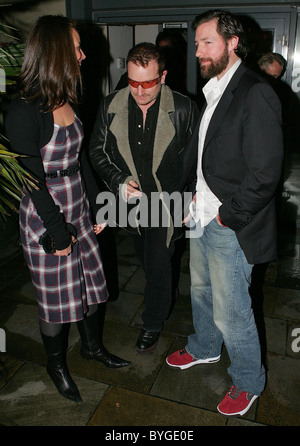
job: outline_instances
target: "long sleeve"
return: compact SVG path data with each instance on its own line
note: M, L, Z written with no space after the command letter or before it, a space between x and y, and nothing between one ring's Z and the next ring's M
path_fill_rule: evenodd
M64 216L60 211L59 206L55 204L47 188L45 178L42 160L40 154L40 148L48 142L52 136L53 126L46 122L47 116L37 111L35 104L29 104L22 100L17 99L10 105L6 121L6 131L13 151L24 156L20 160L25 169L37 180L37 189L33 189L29 192L38 214L42 220L45 228L53 235L57 249L64 249L69 245L71 240L70 235L66 230Z
M112 140L113 136L109 130L109 126L108 103L111 96L103 99L100 105L95 123L94 129L91 138L89 148L89 154L92 166L100 177L111 191L116 195L118 194L120 184L123 184L129 181L130 175L128 171L126 172L120 169L120 168L113 158L113 146L115 145ZM124 162L124 167L126 167L126 162ZM116 156L119 155L115 153Z
M260 212L270 201L274 196L281 175L283 156L283 149L281 123L280 119L281 115L280 104L275 94L270 86L265 83L256 83L249 91L244 100L243 114L240 118L242 123L241 128L243 136L241 149L246 165L244 178L231 197L223 202L220 208L220 216L223 222L230 227L235 230L241 229L252 220L253 216ZM234 168L234 163L232 162L232 168Z

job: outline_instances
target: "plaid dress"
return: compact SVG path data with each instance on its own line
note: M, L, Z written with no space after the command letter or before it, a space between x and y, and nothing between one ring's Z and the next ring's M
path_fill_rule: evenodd
M73 248L73 252L68 256L57 256L45 253L38 241L40 237L45 231L43 224L28 193L25 190L20 207L20 234L25 257L37 295L39 311L39 317L47 322L58 323L74 322L82 319L87 310L89 305L106 301L108 296L99 248L90 217L89 205L80 171L70 176L46 179L47 187L51 195L65 217L65 221L73 224L76 228L78 241ZM48 144L41 149L41 155L45 172L66 169L78 163L79 152L83 136L82 125L79 119L75 117L74 123L66 127L61 127L55 124L52 137Z

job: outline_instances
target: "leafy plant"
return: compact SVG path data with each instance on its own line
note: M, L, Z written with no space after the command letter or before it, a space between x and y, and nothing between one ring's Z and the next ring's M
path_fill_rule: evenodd
M19 155L7 150L5 146L0 143L0 216L3 223L9 214L8 209L18 212L15 203L21 199L23 186L31 187L35 187L33 180L24 168L18 163L17 158Z
M0 67L5 71L6 85L11 85L15 82L15 78L18 76L22 63L24 51L24 44L19 42L17 38L11 34L12 31L16 31L16 29L6 24L0 23L0 34L9 38L12 39L10 43L0 43Z
M11 152L7 147L9 145L6 137L0 132L0 220L3 225L9 215L10 210L17 212L16 202L21 200L23 186L31 187L35 187L33 179L22 167L19 163L17 159L20 155ZM13 85L19 73L22 62L23 56L24 45L19 43L10 33L14 28L0 22L0 34L11 37L16 43L0 44L0 75L5 73L5 83L2 84L5 88L1 88L0 96L0 102L3 106L5 92L7 86ZM0 80L0 87L1 87L1 78Z

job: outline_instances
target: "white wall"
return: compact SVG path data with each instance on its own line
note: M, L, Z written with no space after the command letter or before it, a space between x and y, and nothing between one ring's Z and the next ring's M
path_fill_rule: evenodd
M113 60L110 67L110 91L114 90L121 76L126 70L126 58L129 50L133 45L133 26L108 26L107 36L109 41L109 49ZM119 66L121 62L123 62L123 66Z
M155 43L156 38L160 30L159 27L161 25L155 24L149 24L147 25L136 25L135 28L135 44L137 44L143 42L148 42Z

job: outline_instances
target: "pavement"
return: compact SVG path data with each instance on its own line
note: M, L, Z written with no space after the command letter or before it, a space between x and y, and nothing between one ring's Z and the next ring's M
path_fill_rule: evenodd
M143 309L144 273L135 255L131 239L125 231L108 229L101 236L100 243L111 297L107 304L104 332L104 344L109 351L132 362L131 366L121 369L109 369L100 363L83 359L79 354L80 342L75 323L71 326L69 339L68 366L83 398L83 403L74 403L60 396L46 372L46 358L39 333L37 306L35 295L19 242L16 215L10 218L4 230L0 231L1 250L0 261L0 379L0 426L103 426L107 440L134 439L125 437L123 432L142 426L168 428L173 432L180 427L179 436L187 435L186 428L238 426L300 426L300 250L299 224L300 182L300 157L294 154L283 192L280 215L279 260L255 269L255 286L252 291L254 308L262 346L263 359L267 370L267 382L265 390L243 417L224 417L215 409L230 387L231 381L227 371L230 361L224 346L220 362L213 364L198 365L184 371L168 367L164 359L171 353L185 346L187 337L193 330L190 296L189 255L187 239L181 241L182 252L178 287L179 291L173 310L162 331L157 348L148 354L139 354L134 347L141 328L141 313ZM112 240L116 242L114 251Z

